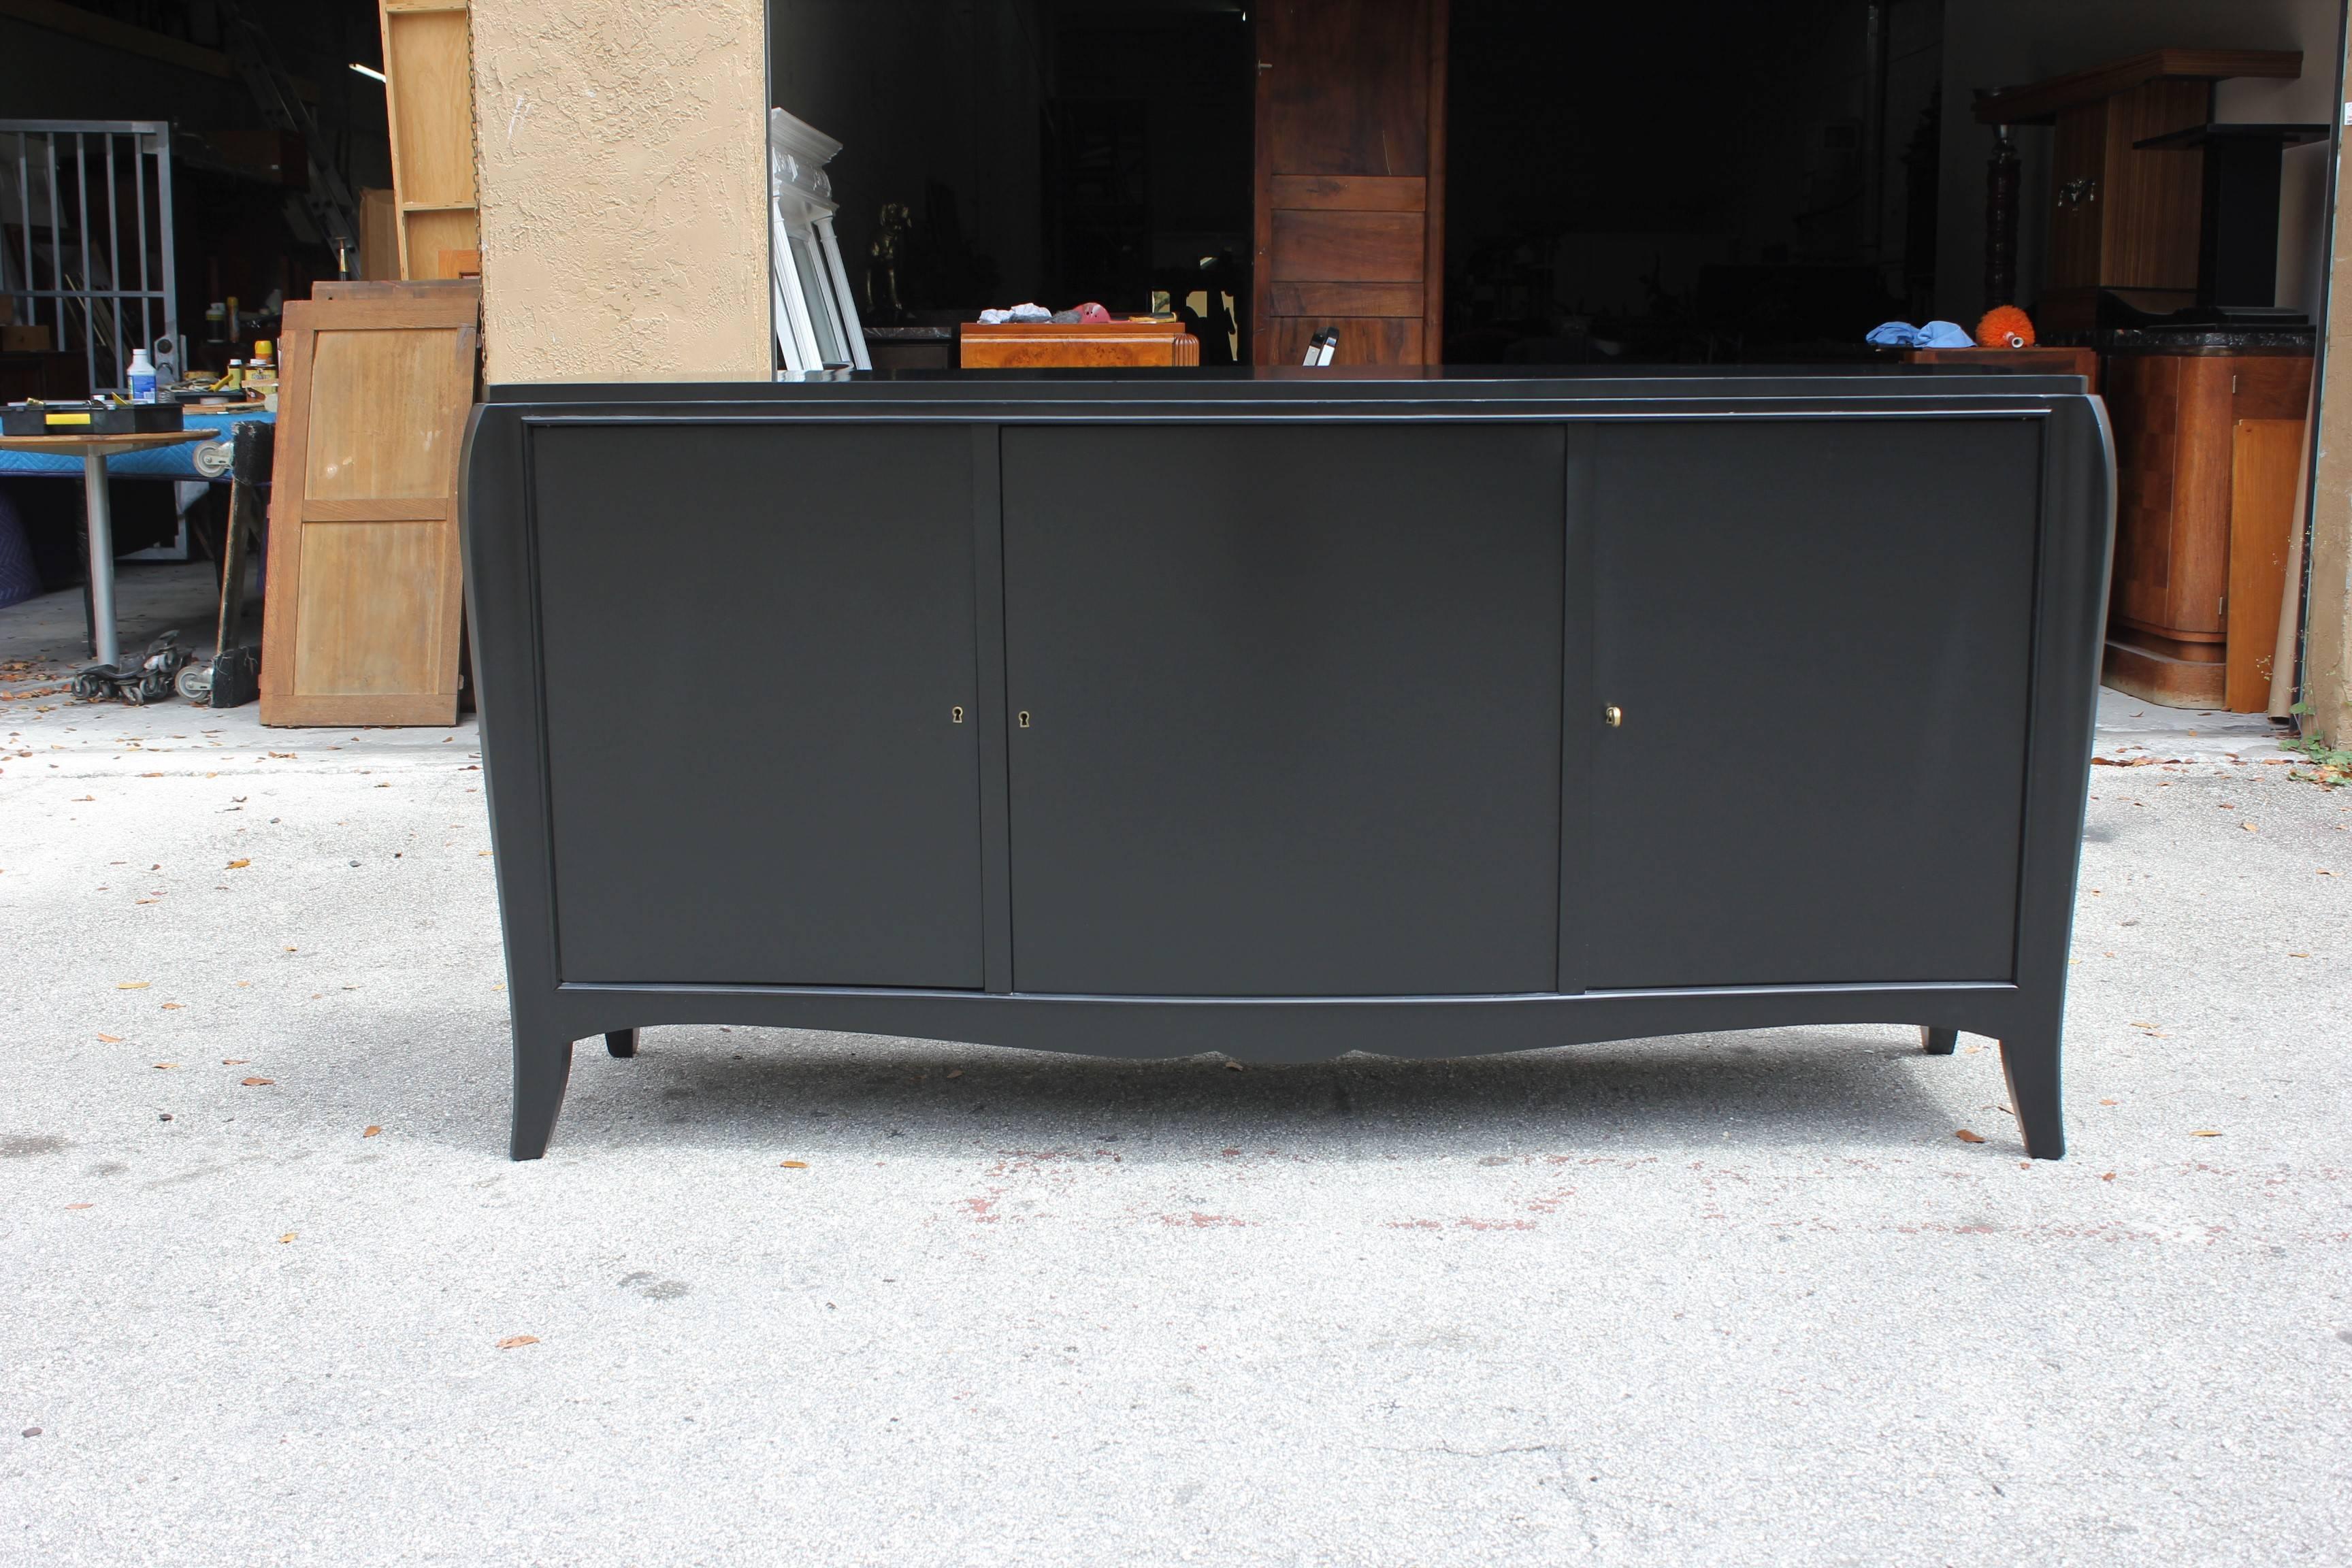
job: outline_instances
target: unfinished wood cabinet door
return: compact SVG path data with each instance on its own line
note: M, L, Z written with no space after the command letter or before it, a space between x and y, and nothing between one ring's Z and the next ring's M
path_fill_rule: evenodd
M264 724L450 724L457 712L462 587L456 501L460 448L475 387L479 288L447 284L400 297L293 302L286 309L260 698Z
M1327 328L1340 332L1339 363L1435 363L1442 358L1444 104L1447 0L1267 0L1257 8L1256 199L1252 342L1255 363L1299 363L1309 338Z
M478 274L479 228L476 180L468 0L379 0L388 117L398 218L399 277L410 279L443 279ZM467 257L474 257L471 274L463 271Z
M2259 714L2269 708L2273 661L2284 598L2305 443L2305 422L2300 418L2239 419L2234 426L2228 595L2226 605L2226 699L2231 711Z

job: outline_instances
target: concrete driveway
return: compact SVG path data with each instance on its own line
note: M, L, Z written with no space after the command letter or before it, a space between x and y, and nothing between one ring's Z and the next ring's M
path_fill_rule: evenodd
M651 1030L635 1062L583 1048L550 1159L507 1163L504 981L473 731L262 731L252 710L90 709L48 696L0 707L0 1562L48 1563L2304 1563L2352 1559L2352 794L2298 782L2256 729L2220 742L2159 712L2112 742L2095 779L2068 1041L2069 1160L2022 1160L1990 1041L1929 1059L1903 1027L1791 1028L1424 1065L1372 1058L1236 1072L1213 1057L1139 1066L919 1042L719 1028Z

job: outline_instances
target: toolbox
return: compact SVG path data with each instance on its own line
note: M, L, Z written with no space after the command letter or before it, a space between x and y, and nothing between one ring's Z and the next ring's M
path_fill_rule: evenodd
M156 404L113 404L100 402L34 402L8 405L0 415L0 434L13 437L114 435L179 432L184 428L184 414L179 406Z

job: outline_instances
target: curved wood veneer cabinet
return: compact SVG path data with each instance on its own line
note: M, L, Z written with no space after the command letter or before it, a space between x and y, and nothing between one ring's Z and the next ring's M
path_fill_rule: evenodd
M682 1023L806 1026L1143 1058L1217 1050L1248 1061L1297 1061L1360 1049L1424 1058L1705 1030L1861 1021L1920 1026L1933 1052L1963 1028L1999 1037L2028 1150L2060 1155L2059 1045L2112 523L2112 459L2098 406L2075 379L1915 369L1874 374L1537 377L1265 370L494 389L468 439L467 572L514 1017L514 1157L544 1152L580 1037L633 1055L641 1026Z

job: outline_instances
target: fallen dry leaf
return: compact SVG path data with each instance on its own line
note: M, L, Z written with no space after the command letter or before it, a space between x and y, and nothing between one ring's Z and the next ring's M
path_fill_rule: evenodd
M2242 830L2252 832L2257 830L2257 825L2251 821L2244 821L2240 824Z
M161 1005L162 1010L181 1010L184 1009L184 1005L174 1002L168 1002Z
M781 1161L781 1168L800 1169L805 1169L809 1168L807 1162L793 1160Z
M364 1129L362 1137L366 1138L372 1138L380 1134L383 1129L379 1125L370 1125Z
M143 981L139 982L119 983L115 988L124 990L148 989L151 983Z
M2098 1102L2104 1106L2113 1106L2120 1103L2117 1100L2110 1098L2108 1099L2103 1099Z
M222 1058L222 1065L246 1065L249 1058Z
M963 1074L963 1069L958 1068L949 1069L945 1076L950 1079L961 1078Z
M296 1240L299 1233L290 1231L278 1238L279 1245L289 1244Z
M77 1202L65 1205L68 1210L85 1210L94 1206L90 1202Z
M2214 1130L2193 1130L2189 1135L2203 1138L2218 1137L2223 1135L2221 1131Z
M1984 1137L1968 1129L1956 1130L1955 1136L1960 1141L1973 1144L1979 1144L1987 1142Z
M1228 1061L1223 1064L1225 1070L1239 1071L1245 1071L1244 1065L1234 1061Z
M122 1037L102 1033L98 1033L97 1037L100 1041L107 1043L121 1043Z
M243 1086L268 1086L274 1084L274 1079L262 1077L248 1077L241 1080Z
M170 1062L153 1064L156 1070L167 1070L174 1068L177 1064Z
M251 864L250 858L231 860L226 863L226 868L232 869L244 868Z
M520 1347L541 1342L537 1336L526 1334L510 1336L498 1342L496 1348L502 1350Z
M2111 1182L2116 1180L2116 1173L2111 1171L2103 1174L2100 1179L2103 1181Z

